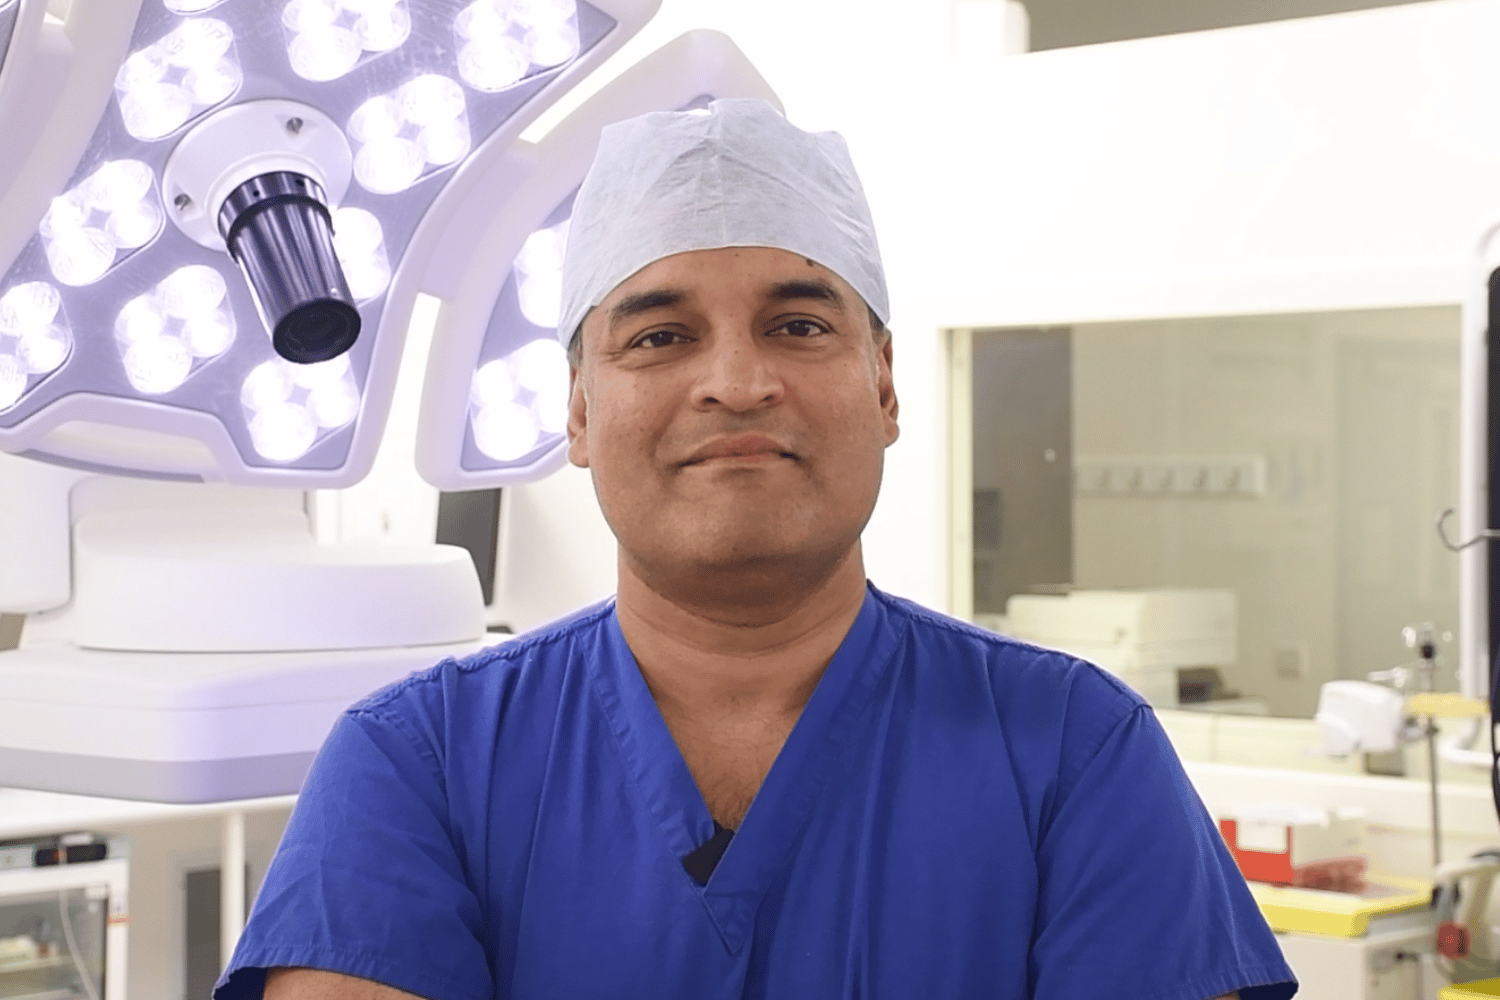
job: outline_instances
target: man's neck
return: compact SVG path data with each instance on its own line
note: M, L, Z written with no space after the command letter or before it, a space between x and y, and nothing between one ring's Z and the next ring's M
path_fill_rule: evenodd
M731 713L754 715L798 714L860 611L866 593L862 556L857 543L827 577L801 594L787 595L765 614L746 615L744 608L714 608L676 600L647 585L625 558L621 560L617 607L621 629L664 716L708 720Z

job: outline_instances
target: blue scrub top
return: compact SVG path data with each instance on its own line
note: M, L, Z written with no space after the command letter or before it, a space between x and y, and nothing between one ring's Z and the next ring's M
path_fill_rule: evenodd
M350 708L319 753L215 1000L260 997L266 967L305 966L369 978L433 1000L560 1000L564 998L938 998L1204 1000L1239 989L1244 1000L1291 997L1296 985L1272 935L1148 705L1113 677L1079 660L996 636L870 589L856 621L835 655L705 887L691 879L681 860L714 835L714 823L626 644L610 601L518 640L417 674Z

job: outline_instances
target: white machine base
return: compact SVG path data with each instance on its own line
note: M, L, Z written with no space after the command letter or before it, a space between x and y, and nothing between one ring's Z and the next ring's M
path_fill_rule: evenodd
M486 645L481 640L453 644L353 651L252 654L133 653L86 650L63 642L43 642L0 654L0 786L178 803L207 802L297 793L317 750L340 714L351 704L382 687L450 656L464 656Z
M233 759L172 762L136 761L105 757L38 752L0 747L0 785L75 794L185 804L275 796L297 792L310 767L316 752Z

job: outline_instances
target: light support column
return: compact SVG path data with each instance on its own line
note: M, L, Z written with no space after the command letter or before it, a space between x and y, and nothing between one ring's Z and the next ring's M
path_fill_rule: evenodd
M245 813L237 809L226 813L223 818L221 862L220 909L220 948L221 964L227 964L243 931L246 909L245 868L246 864Z

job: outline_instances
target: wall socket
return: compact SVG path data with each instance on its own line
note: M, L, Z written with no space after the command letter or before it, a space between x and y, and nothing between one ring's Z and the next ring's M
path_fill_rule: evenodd
M1287 647L1279 647L1273 650L1273 662L1275 677L1285 680L1303 680L1307 674L1308 649L1304 645Z

